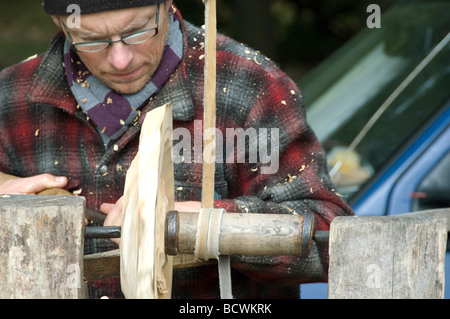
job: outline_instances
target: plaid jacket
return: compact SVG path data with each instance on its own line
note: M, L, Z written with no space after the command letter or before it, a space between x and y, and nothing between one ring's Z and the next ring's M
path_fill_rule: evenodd
M185 40L183 60L168 82L143 110L137 125L132 127L116 142L117 146L106 149L94 126L77 107L77 103L69 90L63 68L63 36L60 32L51 43L46 53L6 69L0 73L0 171L19 176L30 176L45 172L69 177L68 191L78 190L86 199L87 206L96 209L104 202L113 203L122 195L127 170L137 151L141 124L148 111L170 101L173 105L173 128L187 128L191 135L191 145L196 145L194 139L202 134L200 122L203 118L203 100L204 32L181 18ZM249 159L242 163L229 158L241 151L236 148L231 153L223 147L223 161L216 163L215 187L216 195L215 206L225 208L228 212L296 214L315 214L315 228L325 230L335 216L352 214L351 210L336 194L327 172L324 152L306 121L302 96L295 83L272 62L261 54L222 35L217 36L217 127L225 136L226 128L256 129L265 128L277 128L279 137L279 168L272 174L261 174L263 166L261 158L256 162ZM327 281L328 253L326 245L313 243L311 254L306 260L293 256L267 257L232 256L233 295L237 298L297 298L299 294L298 283ZM213 265L178 270L174 272L173 298L219 298L217 267ZM194 158L195 152L185 149L184 160L175 162L175 200L200 200L201 191L202 167ZM90 297L95 298L105 295L112 297L121 297L118 278L90 284ZM108 240L86 240L85 254L117 248Z

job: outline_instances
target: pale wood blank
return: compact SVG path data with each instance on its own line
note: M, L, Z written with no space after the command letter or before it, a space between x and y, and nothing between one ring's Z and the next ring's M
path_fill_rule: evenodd
M83 279L84 219L85 199L77 196L45 196L29 195L15 196L1 195L0 203L0 298L35 298L58 299L87 298L87 291Z
M165 255L164 244L164 230L166 214L169 210L173 210L174 200L174 185L172 153L172 104L168 103L152 110L146 115L141 132L138 152L127 172L124 194L123 219L120 248L120 273L122 290L126 298L170 299L171 295L173 264L173 257Z
M329 249L330 258L328 298L333 299L402 299L443 298L444 294L445 268L444 270L447 235L447 223L445 218L431 217L390 217L338 217L331 223Z

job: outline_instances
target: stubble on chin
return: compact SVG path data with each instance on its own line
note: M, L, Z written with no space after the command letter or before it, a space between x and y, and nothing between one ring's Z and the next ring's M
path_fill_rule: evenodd
M139 79L132 82L114 83L110 82L106 80L99 79L102 83L114 91L119 94L127 94L127 95L136 93L143 89L151 80L154 73L155 72L149 72L145 73L143 77Z

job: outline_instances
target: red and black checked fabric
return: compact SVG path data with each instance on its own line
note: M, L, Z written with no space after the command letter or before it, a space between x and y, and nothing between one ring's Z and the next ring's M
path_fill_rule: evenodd
M116 146L106 149L94 126L83 114L69 90L63 67L63 35L58 33L45 54L6 69L0 73L0 171L19 176L29 176L44 173L67 176L69 180L68 190L81 192L89 208L98 209L103 202L113 203L122 196L126 173L137 151L140 128L146 112L169 101L173 103L174 129L187 129L191 137L191 148L179 154L184 160L175 162L175 200L200 200L202 171L201 166L195 159L195 139L202 135L200 122L203 118L203 105L204 30L181 20L184 28L185 44L183 60L168 82L143 110L141 118L117 141ZM336 194L327 172L324 152L306 121L302 96L296 85L271 61L261 54L222 35L218 35L217 52L217 129L225 135L227 128L279 129L279 169L273 174L261 174L262 163L226 161L228 154L223 146L223 161L216 164L216 207L223 207L229 212L295 214L315 214L315 229L327 230L332 219L339 215L352 215L351 210ZM328 253L326 245L313 244L311 255L304 260L293 256L269 257L232 256L233 293L236 298L298 298L298 283L327 281ZM174 275L173 298L219 298L217 267L204 267L176 270ZM90 283L90 297L95 298L105 295L120 297L119 279ZM116 248L109 240L86 240L85 253L89 254Z

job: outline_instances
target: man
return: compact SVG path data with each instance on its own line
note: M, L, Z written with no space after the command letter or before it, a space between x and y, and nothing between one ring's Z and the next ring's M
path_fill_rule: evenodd
M21 177L1 184L0 193L19 194L33 194L50 187L59 187L85 197L88 207L101 210L108 215L104 225L116 224L119 219L126 171L137 152L141 123L149 111L172 101L174 131L182 128L190 132L192 146L202 129L198 124L203 118L204 30L184 21L171 0L121 0L110 2L98 0L46 0L43 7L61 29L44 54L4 70L0 75L0 172ZM235 159L242 150L236 147L223 153L223 160L216 163L215 190L215 207L224 208L229 212L315 214L315 229L327 229L334 216L352 214L351 210L336 194L326 170L325 155L314 134L306 122L302 97L296 85L271 61L259 53L222 35L217 36L217 129L224 134L230 128L249 130L275 129L278 138L271 149L278 152L279 165L268 174L262 154L258 154L258 161L252 161L247 150L245 164ZM299 298L299 283L327 280L328 254L326 245L313 243L311 254L306 260L293 256L232 256L233 295L237 298ZM180 211L198 211L200 207L202 166L188 149L183 149L174 167L176 209ZM218 276L216 265L174 271L173 298L219 298ZM121 296L118 278L88 284L92 298ZM117 248L110 240L86 240L85 254ZM75 2L81 10L80 26L69 22L67 7Z

